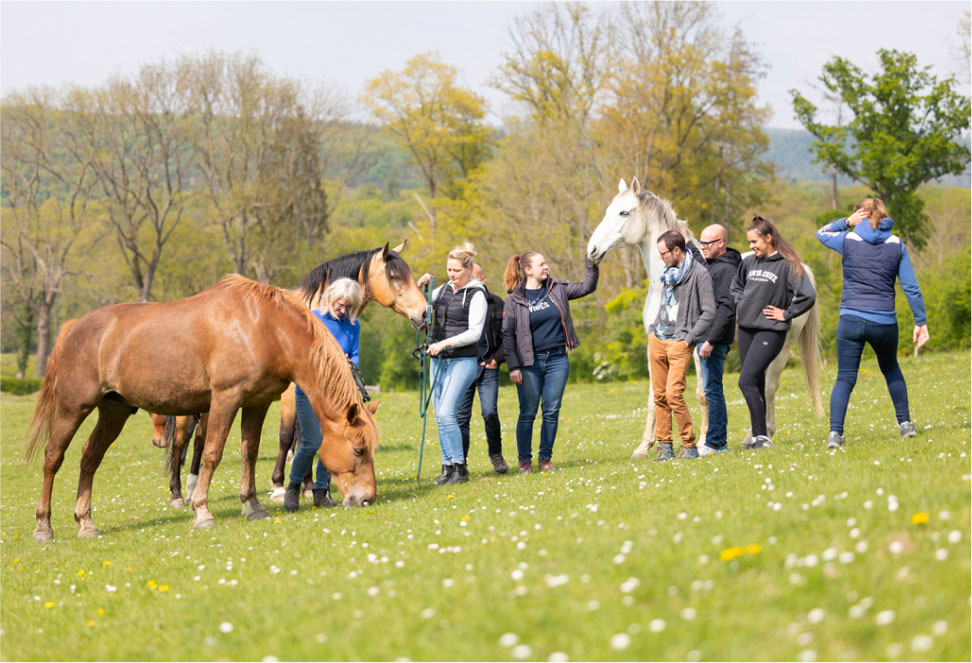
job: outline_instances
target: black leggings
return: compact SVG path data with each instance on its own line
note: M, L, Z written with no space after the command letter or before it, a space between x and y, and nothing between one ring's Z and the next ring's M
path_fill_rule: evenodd
M750 412L752 436L767 435L765 389L765 378L766 370L772 361L778 356L784 345L787 332L747 329L740 327L738 331L738 345L741 361L741 367L738 385L743 394Z

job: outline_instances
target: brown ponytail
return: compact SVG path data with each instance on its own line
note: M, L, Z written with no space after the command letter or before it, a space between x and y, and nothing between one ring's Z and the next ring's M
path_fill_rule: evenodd
M528 251L522 254L514 254L509 259L503 275L503 282L508 291L514 290L521 282L525 280L525 267L530 264L534 257L540 254L534 251Z
M876 230L882 219L888 216L885 204L881 199L873 198L865 198L855 205L854 212L862 209L868 212L871 227Z
M792 271L798 276L802 277L804 273L802 261L795 248L781 236L779 230L770 220L755 214L751 223L746 232L755 231L764 237L769 236L770 242L778 253L788 262Z

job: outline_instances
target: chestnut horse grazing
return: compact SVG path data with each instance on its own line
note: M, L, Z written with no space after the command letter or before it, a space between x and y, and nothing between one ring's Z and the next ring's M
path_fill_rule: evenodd
M63 326L51 354L31 423L24 460L30 461L42 441L47 440L42 491L37 510L36 542L54 539L50 519L53 481L66 449L84 419L97 408L99 419L82 451L77 499L74 511L81 538L99 533L91 518L91 492L94 475L107 450L137 407L159 414L183 415L209 411L207 438L198 482L190 503L195 513L194 527L203 528L216 524L208 508L208 493L213 474L221 458L229 429L238 410L242 410L242 467L240 493L244 514L250 520L269 516L256 497L255 470L261 431L268 407L293 380L303 385L324 434L321 451L348 506L373 504L376 494L373 455L378 443L378 426L365 408L345 358L335 340L293 293L230 274L196 296L172 302L119 304L95 310L75 322Z

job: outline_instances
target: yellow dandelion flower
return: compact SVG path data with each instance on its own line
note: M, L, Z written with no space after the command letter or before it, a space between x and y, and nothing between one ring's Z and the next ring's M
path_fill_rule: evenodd
M912 523L916 525L923 525L929 523L929 515L924 512L917 512L912 515Z
M87 625L89 627L93 627L95 622L93 621L95 620L88 620Z
M86 573L86 571L84 570L79 570L76 575L80 578L84 576Z
M105 614L105 610L103 608L99 608L96 613L100 616Z
M45 602L44 606L45 608L50 609L54 608L55 606L54 602L48 601L49 602Z
M720 558L724 561L730 561L744 554L742 547L735 546L723 550L720 554Z
M761 551L761 546L757 544L751 544L746 547L746 553L753 555L758 555Z
M14 564L15 563L20 562L19 557L16 557L12 560Z
M447 499L454 499L455 495L453 494L449 494L448 496L447 494Z
M111 565L111 563L109 560L105 560L103 563L103 566L107 566L106 567Z
M461 518L462 521L469 521L470 519L470 517L467 513L465 516L464 514Z
M169 586L164 584L158 587L158 591L161 592L165 592L169 591Z
M147 586L151 589L157 589L158 585L157 584L154 580L150 580L147 582Z

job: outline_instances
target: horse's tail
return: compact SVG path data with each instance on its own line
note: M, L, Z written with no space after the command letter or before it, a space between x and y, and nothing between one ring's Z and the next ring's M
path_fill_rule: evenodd
M72 319L62 323L58 336L48 359L44 377L31 420L23 459L24 463L29 463L35 455L39 446L49 440L53 431L55 414L59 356L63 349L64 339L68 331L78 320Z
M804 372L814 411L816 417L821 417L825 414L818 385L818 372L820 364L820 321L818 303L815 302L808 313L807 321L802 330L798 340L799 349ZM808 269L807 273L814 288L816 290L815 280L812 273Z

